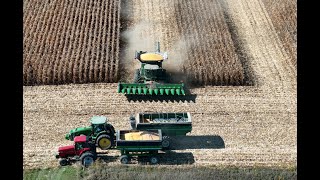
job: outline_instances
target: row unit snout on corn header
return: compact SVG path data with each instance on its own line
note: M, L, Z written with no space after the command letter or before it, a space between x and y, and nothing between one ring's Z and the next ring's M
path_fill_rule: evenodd
M118 85L118 93L122 93L128 95L185 95L184 87L184 83L178 84L173 84L169 83L170 81L169 75L167 74L166 70L162 68L162 62L167 59L167 52L160 52L160 43L156 42L156 52L136 51L135 54L135 59L141 62L141 66L135 72L133 83L124 83L120 82Z

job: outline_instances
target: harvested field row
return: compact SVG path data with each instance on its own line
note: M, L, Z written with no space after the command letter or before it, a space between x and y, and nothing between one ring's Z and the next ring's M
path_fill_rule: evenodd
M127 46L123 53L127 55L121 60L123 64L132 74L133 70L132 61L135 50L154 50L154 42L159 40L163 51L168 51L169 57L168 62L164 62L164 67L170 72L193 85L244 85L244 71L240 60L236 52L234 44L226 17L228 13L224 7L224 4L219 0L197 0L193 1L175 0L157 0L153 1L135 0L131 0L122 2L122 15L126 21L127 32L123 32L124 41L127 41Z
M64 139L64 135L72 128L89 125L88 119L94 115L105 115L116 129L130 129L129 116L138 112L148 111L159 112L191 112L193 123L193 130L187 137L179 139L174 147L173 152L161 158L162 164L184 164L207 165L245 165L282 166L293 165L296 161L296 101L292 98L292 94L285 94L267 95L253 89L245 91L240 89L236 90L228 87L222 88L212 88L208 87L193 90L198 95L195 103L183 102L143 102L128 102L124 96L115 93L117 84L91 84L89 85L69 85L24 87L24 137L24 168L56 166L57 162L53 155L59 146L66 145L72 142ZM107 164L118 164L119 151L110 151L107 155Z
M297 66L297 1L295 0L282 0L280 1L266 0L261 1L263 2L272 22L272 23L276 30L278 35L281 40L283 44L283 47L288 54L290 58L291 62L296 68Z
M100 82L116 82L118 79L119 49L120 9L120 0L98 0L71 1L57 0L49 1L25 0L23 6L23 11L24 15L23 20L23 46L23 81L24 85L54 84L77 83Z

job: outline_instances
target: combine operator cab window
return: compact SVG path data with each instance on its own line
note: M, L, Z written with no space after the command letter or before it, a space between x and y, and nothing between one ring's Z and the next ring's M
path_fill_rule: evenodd
M158 65L154 64L147 64L143 67L147 70L153 70L160 69L160 67Z

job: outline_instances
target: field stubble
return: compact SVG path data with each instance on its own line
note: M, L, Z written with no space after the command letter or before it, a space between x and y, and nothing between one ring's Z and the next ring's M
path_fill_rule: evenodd
M296 70L293 64L288 64L288 55L282 48L281 43L265 9L261 1L249 3L244 0L228 0L225 6L229 9L230 17L238 31L240 37L244 42L243 46L249 55L249 61L254 75L255 86L225 86L194 88L190 92L197 95L195 102L171 102L147 101L142 103L129 101L122 95L116 93L117 84L91 84L48 86L24 86L23 115L23 164L25 168L56 166L57 162L53 155L59 146L70 144L72 142L64 140L64 134L74 127L88 125L88 119L94 115L103 115L107 116L116 129L129 129L128 118L130 114L146 111L167 112L190 111L193 117L193 132L187 136L203 136L214 137L218 136L223 140L224 148L213 148L209 142L194 142L193 147L197 147L197 143L203 143L198 148L187 148L173 151L180 153L192 153L193 165L229 165L252 166L258 165L267 166L295 166L297 161L297 129ZM172 29L173 34L165 30L164 26L160 26L162 39L174 39L180 37L174 35L176 27ZM177 163L185 162L178 154L171 159L163 161L165 165L167 161L173 161L177 156ZM161 41L164 49L172 45L172 41ZM158 36L158 28L152 28L145 30ZM151 13L145 19L156 19L161 17ZM143 6L157 6L149 1L143 1ZM108 155L119 155L118 151L111 151ZM170 5L171 1L163 1L164 4ZM192 8L187 3L182 6ZM132 17L142 17L136 14ZM199 2L197 6L203 6ZM108 162L111 164L120 162Z

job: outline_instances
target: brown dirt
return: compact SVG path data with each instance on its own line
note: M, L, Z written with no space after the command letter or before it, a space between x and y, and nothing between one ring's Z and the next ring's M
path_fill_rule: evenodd
M227 0L225 6L230 13L230 18L234 23L248 56L248 63L252 70L254 86L219 86L213 87L207 86L200 88L191 89L191 93L197 94L195 102L167 102L155 101L139 102L129 101L122 95L116 93L117 84L94 84L47 86L24 86L23 112L23 168L58 166L54 154L59 146L70 144L72 142L64 140L64 135L72 128L88 125L88 119L94 115L103 115L107 116L116 129L129 129L128 118L130 114L146 111L163 112L191 112L193 120L193 129L189 136L181 141L173 152L178 153L168 158L161 159L164 164L185 164L202 165L277 166L296 166L297 160L297 116L296 69L292 61L288 61L288 54L283 48L280 40L264 6L261 1ZM118 151L110 151L108 156L119 155ZM171 3L171 1L164 1L164 3ZM162 34L162 38L169 35ZM109 164L118 163L118 160ZM178 155L185 153L184 157Z

